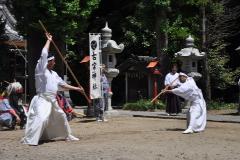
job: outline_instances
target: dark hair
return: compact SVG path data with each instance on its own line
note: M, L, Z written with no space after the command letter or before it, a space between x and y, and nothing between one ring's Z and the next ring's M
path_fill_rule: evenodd
M53 54L55 53L50 52L49 51L47 59L48 58L56 56Z
M175 67L178 68L178 65L175 63L171 65L171 68Z

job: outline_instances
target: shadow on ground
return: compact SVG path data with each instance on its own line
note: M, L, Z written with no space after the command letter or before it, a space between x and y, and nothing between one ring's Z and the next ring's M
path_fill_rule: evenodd
M186 129L178 128L167 128L166 131L184 131Z
M235 113L223 113L219 115L225 115L236 116L240 116L240 114L237 112L233 112Z

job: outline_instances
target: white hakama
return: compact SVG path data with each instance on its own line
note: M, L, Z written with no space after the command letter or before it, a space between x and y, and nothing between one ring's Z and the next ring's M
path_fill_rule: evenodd
M25 136L23 140L24 145L25 144L34 145L38 145L39 140L47 140L52 139L58 137L62 137L64 138L68 136L71 132L66 116L62 109L58 106L56 99L55 97L55 99L50 95L46 95L40 94L33 97L35 98L32 99L28 113L27 126L26 124Z

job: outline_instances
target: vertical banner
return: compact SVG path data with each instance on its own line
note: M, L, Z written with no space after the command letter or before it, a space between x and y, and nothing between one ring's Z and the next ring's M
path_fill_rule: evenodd
M100 98L102 97L101 83L100 81L101 77L100 72L101 72L100 68L101 56L101 50L100 46L101 38L101 34L99 33L89 33L89 43L90 67L90 98L93 99Z

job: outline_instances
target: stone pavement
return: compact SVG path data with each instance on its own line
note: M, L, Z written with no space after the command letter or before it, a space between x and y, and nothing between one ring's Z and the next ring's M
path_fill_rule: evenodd
M107 113L107 117L111 117L128 116L139 117L152 118L171 119L175 119L184 120L186 119L186 115L185 113L181 113L177 115L173 116L169 116L163 111L157 111L153 112L147 111L132 111L117 109L113 109L112 111L108 111ZM232 114L217 115L213 114L207 114L207 121L219 122L228 123L240 123L240 116L234 113ZM78 107L74 109L81 111L79 112L83 112L84 109L86 109L86 107Z

